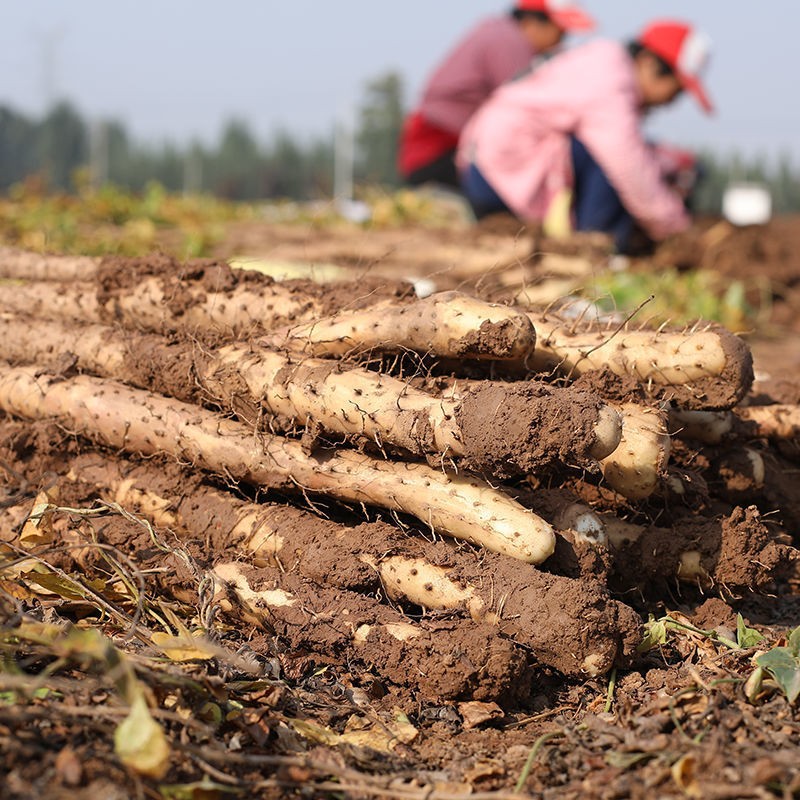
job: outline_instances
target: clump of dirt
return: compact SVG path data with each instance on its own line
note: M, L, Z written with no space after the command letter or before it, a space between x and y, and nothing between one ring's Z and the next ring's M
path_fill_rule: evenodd
M270 569L243 566L242 571L254 593L266 593L278 589L291 597L288 603L259 601L259 619L266 628L283 639L288 650L324 653L336 661L346 659L351 670L371 673L361 681L367 683L377 679L388 680L399 686L411 687L427 699L438 700L474 698L480 700L517 700L525 695L525 659L511 641L500 637L495 626L452 620L412 628L401 614L363 595L326 587L297 575Z
M595 392L601 397L618 403L633 402L646 402L647 395L643 385L631 375L623 376L618 375L608 370L593 370L576 377L572 384L576 387Z
M726 222L711 219L700 221L685 234L674 237L658 246L652 258L654 267L699 268L715 272L726 277L748 281L757 275L784 286L793 286L800 278L800 268L796 256L800 242L795 218L789 217L776 217L765 225L738 227Z
M600 399L596 394L577 388L555 388L540 382L520 382L509 384L482 382L471 387L456 410L456 417L468 448L463 460L465 468L501 477L507 477L520 473L535 474L557 462L563 464L584 464L591 460L590 453L596 442L595 427L599 418Z

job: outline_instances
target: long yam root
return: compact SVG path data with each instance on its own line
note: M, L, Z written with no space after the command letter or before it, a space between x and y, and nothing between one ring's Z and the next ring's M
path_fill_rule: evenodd
M674 400L683 407L693 409L730 409L745 396L753 381L752 356L746 342L725 329L714 325L685 331L601 329L562 320L551 314L529 313L529 317L537 331L536 348L527 362L527 367L540 371L557 371L572 378L591 371L606 370L623 377L632 376L654 395L665 400Z
M160 336L118 330L105 325L75 325L0 314L0 357L15 363L58 364L66 352L76 357L79 369L192 402L212 400L250 422L264 422L273 431L313 422L323 430L401 449L439 465L442 461L497 477L535 472L557 460L578 464L610 455L620 442L621 428L619 414L587 391L568 387L559 389L528 382L508 383L473 381L456 397L440 399L413 388L403 381L366 370L345 368L324 359L289 360L285 355L253 345L235 344L212 350L187 341L168 341ZM485 435L490 424L492 436Z
M174 287L175 295L168 294L169 288L157 277L147 277L127 291L103 297L94 283L76 283L72 284L37 282L14 285L0 283L0 308L46 319L63 319L71 321L105 323L120 322L134 329L158 331L184 331L200 334L209 333L241 335L253 331L263 331L298 318L313 318L322 313L322 306L309 297L278 283L254 289L246 284L238 285L225 293L211 293L190 285Z
M449 476L422 464L384 462L345 449L313 458L304 453L301 444L276 436L255 437L249 427L193 406L109 381L81 376L67 380L39 374L32 368L0 368L0 405L6 412L30 419L60 418L85 435L129 452L147 454L165 453L186 460L212 472L258 485L324 493L349 502L366 503L410 514L432 529L532 563L540 563L554 551L554 535L551 527L499 490L477 479L461 476Z
M88 281L96 276L102 259L83 256L60 256L43 254L9 247L0 247L0 279L4 280L13 279L31 281Z
M314 322L290 328L272 335L266 341L270 346L288 350L308 356L340 356L361 352L403 352L408 350L450 358L495 359L525 359L533 350L536 338L534 327L524 313L499 305L493 304L456 292L444 292L405 305L381 304L361 311L344 311Z

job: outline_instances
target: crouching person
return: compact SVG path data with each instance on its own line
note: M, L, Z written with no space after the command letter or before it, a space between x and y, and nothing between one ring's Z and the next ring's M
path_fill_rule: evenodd
M466 35L447 55L428 80L420 103L404 122L398 153L398 170L409 186L431 182L458 188L459 182L455 165L455 154L460 134L468 119L496 88L529 67L534 59L547 56L557 51L567 32L591 30L594 26L594 20L571 0L518 0L509 15L485 19Z
M611 41L595 41L562 54L527 75L498 89L474 115L462 134L458 156L462 187L478 218L494 212L509 211L527 222L542 222L571 194L571 222L575 230L600 231L612 235L619 252L628 252L637 229L656 241L686 229L691 222L681 195L665 178L660 158L645 139L641 125L645 112L670 103L683 91L691 92L707 112L713 109L700 78L709 56L709 40L689 25L679 21L659 21L648 25L628 47Z

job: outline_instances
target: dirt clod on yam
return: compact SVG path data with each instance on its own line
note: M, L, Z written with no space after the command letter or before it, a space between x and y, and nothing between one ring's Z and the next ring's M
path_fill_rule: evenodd
M456 412L457 419L470 448L463 459L465 467L500 477L518 474L521 467L527 474L534 474L554 463L581 464L590 460L590 451L595 442L594 427L598 420L599 397L587 391L571 389L556 389L537 382L519 382L512 384L497 384L475 385L466 395Z

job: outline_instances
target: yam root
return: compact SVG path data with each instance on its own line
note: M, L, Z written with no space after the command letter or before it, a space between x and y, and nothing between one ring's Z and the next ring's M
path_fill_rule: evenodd
M230 562L216 565L212 571L216 592L215 600L223 611L230 612L274 633L287 642L291 650L345 656L352 669L371 672L398 685L417 688L428 699L441 701L461 699L493 700L517 699L525 693L525 657L494 626L467 624L462 620L453 619L430 626L417 623L372 599L350 592L322 587L274 568L254 568L241 563ZM361 675L362 682L370 676Z
M619 376L631 376L640 382L654 397L674 401L685 408L713 410L733 408L745 395L753 383L752 354L743 340L721 327L713 325L687 330L618 330L582 325L560 319L552 314L528 313L537 333L537 341L533 354L526 363L529 368L539 371L555 371L572 378L590 371L607 370Z
M731 432L733 425L733 417L731 411L706 411L671 408L669 412L669 433L680 438L692 440L707 444L719 444Z
M87 322L120 323L135 329L158 331L188 331L201 338L259 333L320 318L342 309L341 297L346 297L346 307L357 308L390 298L398 304L413 293L410 286L398 282L366 280L340 284L336 292L304 280L275 281L257 273L235 270L225 263L203 260L182 263L164 256L152 256L147 259L110 259L101 263L94 276L82 282L71 277L65 282L29 281L17 284L0 282L0 309L27 313L47 319L64 319ZM57 274L65 259L48 256L47 261Z
M578 464L610 455L619 444L621 432L620 414L587 391L526 382L508 383L473 381L456 397L440 399L413 388L405 382L367 370L345 368L324 359L291 360L282 354L251 345L235 344L212 350L187 341L168 341L162 337L119 330L103 325L80 326L0 314L0 357L15 363L60 364L65 353L73 354L81 370L196 403L210 399L250 422L267 421L271 430L287 429L312 422L328 433L345 435L397 448L440 465L443 459L463 468L497 477L537 472L555 461Z
M343 311L326 318L290 328L271 335L265 344L309 356L340 356L362 352L404 352L409 350L449 358L493 359L498 360L525 359L533 350L536 339L534 327L524 313L504 306L490 303L456 292L444 292L405 305L381 304L359 311Z
M11 279L31 281L88 281L96 276L102 259L83 256L61 256L42 254L10 247L0 247L0 279L4 280Z
M644 499L653 494L666 470L671 445L667 427L666 414L657 409L626 402L619 407L622 423L622 436L619 446L606 458L600 461L604 477L609 486L627 498L637 500Z
M64 319L77 322L118 322L135 329L159 331L183 331L229 335L269 329L297 318L312 318L324 311L312 298L303 295L282 284L268 285L255 290L244 283L224 293L211 293L191 285L175 287L173 295L161 279L149 276L128 290L103 296L94 283L31 282L20 285L0 284L0 308L27 314L44 319Z
M275 436L255 437L251 428L196 407L109 381L81 376L67 380L37 373L33 368L0 368L0 406L8 413L31 419L60 418L80 433L129 452L147 454L166 453L217 474L261 486L327 494L345 501L370 504L410 514L432 529L532 563L540 563L554 551L554 535L551 527L502 492L477 479L464 476L450 476L422 464L385 462L343 449L313 457L305 454L300 443Z
M612 600L597 581L580 582L544 573L490 552L478 558L444 544L406 535L386 523L363 523L352 528L290 506L252 504L210 487L175 465L132 465L95 454L87 454L73 461L72 474L114 501L202 545L205 552L217 552L233 546L248 554L246 560L260 566L279 565L284 573L297 573L316 583L367 593L387 592L394 599L434 609L464 611L476 621L499 626L504 634L533 652L538 660L569 674L602 671L629 658L638 642L640 621L630 609Z
M503 561L494 565L493 575L500 580L493 584L467 579L460 570L432 564L428 561L402 556L392 556L382 561L379 566L383 584L389 596L396 599L408 599L427 608L447 610L461 609L467 611L475 620L486 621L499 625L504 634L529 647L543 661L568 674L598 675L625 661L636 645L640 622L631 608L610 598L600 583L590 579L579 581L539 572L534 579L520 581L520 575L505 573ZM534 618L541 618L542 624L534 623Z

